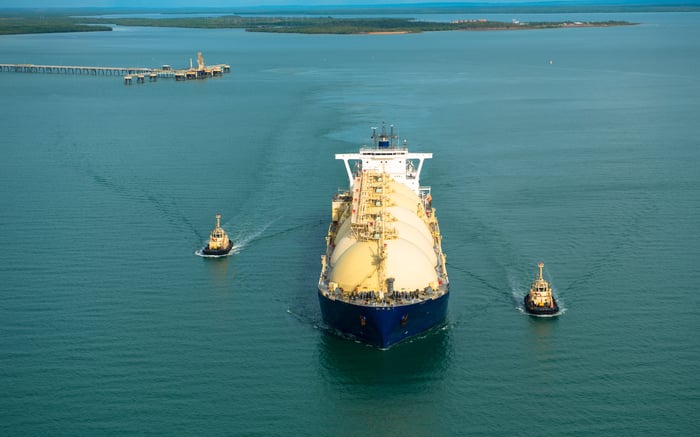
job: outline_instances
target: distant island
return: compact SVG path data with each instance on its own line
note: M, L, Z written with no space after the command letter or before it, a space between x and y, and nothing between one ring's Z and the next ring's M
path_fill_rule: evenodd
M387 34L466 30L513 30L538 29L582 26L617 26L635 24L623 21L585 22L533 22L529 23L516 21L506 22L491 21L483 19L463 20L448 22L417 21L409 18L391 18L387 17L367 18L303 17L246 17L231 15L216 17L168 18L126 18L92 21L96 23L110 22L124 26L182 27L187 28L240 28L250 32L317 34Z
M444 31L482 31L544 29L578 27L601 27L633 25L637 23L623 21L583 21L521 22L517 20L506 22L494 21L483 19L466 19L446 22L419 21L409 18L378 17L374 18L343 18L311 16L273 17L258 16L250 17L231 15L205 17L165 18L111 18L56 15L17 14L10 16L0 16L0 34L17 34L71 32L104 31L112 30L111 25L130 26L223 29L244 29L251 32L314 34L399 34Z

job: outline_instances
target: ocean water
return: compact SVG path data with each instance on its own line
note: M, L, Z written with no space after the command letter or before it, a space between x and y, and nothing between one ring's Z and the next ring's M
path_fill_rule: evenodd
M120 77L0 73L0 435L204 434L257 435L697 435L700 425L700 297L700 130L700 17L697 13L586 14L580 19L628 19L639 26L511 32L454 32L401 35L320 36L255 34L236 30L117 28L111 33L0 36L0 63L184 67L201 50L208 63L230 63L231 74L197 83L167 81L124 86ZM435 154L425 165L421 183L431 186L444 239L452 290L446 326L384 352L332 335L321 323L316 291L332 193L348 184L342 165L333 155L370 143L371 126L394 124L411 149ZM565 312L557 319L534 319L522 313L521 302L540 260ZM193 253L203 245L218 213L239 249L226 259L203 259Z

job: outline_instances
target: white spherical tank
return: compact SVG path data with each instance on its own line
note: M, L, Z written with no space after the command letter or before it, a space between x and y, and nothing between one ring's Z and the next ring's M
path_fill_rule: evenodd
M437 281L437 274L431 262L422 250L407 240L396 239L386 241L386 258L384 278L395 278L394 288L398 290L409 290L422 289ZM345 290L353 290L357 288L361 290L376 290L384 287L379 282L378 270L379 260L379 253L377 241L359 241L350 246L336 262L330 274L329 279Z
M354 245L357 241L352 235L348 234L339 240L336 240L335 246L331 255L330 262L331 266L334 266L339 258L345 253L345 251Z
M390 207L385 210L396 220L392 223L399 223L406 227L412 227L424 242L432 247L433 243L433 238L427 226L417 215L415 211L411 211L398 207Z

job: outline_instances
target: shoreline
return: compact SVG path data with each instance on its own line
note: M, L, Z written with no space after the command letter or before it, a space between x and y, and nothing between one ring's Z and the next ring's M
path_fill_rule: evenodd
M603 21L560 21L520 22L516 20L508 22L479 19L458 20L449 22L429 21L417 21L411 18L379 17L351 18L315 17L251 17L235 15L227 15L215 17L157 18L117 18L79 17L58 15L49 17L29 15L0 16L0 35L12 35L50 33L61 33L98 31L112 31L114 26L139 27L166 27L196 29L242 29L248 32L327 35L354 34L379 35L392 35L447 31L485 31L556 29L586 27L603 27L635 25L639 23L613 20Z
M370 32L358 33L356 34L373 35L392 35L407 34L412 32L406 31L368 31Z

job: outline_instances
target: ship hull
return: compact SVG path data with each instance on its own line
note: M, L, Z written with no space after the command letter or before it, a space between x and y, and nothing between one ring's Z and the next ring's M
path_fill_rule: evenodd
M555 300L553 303L553 307L541 307L535 306L529 298L529 295L526 295L524 299L524 307L525 311L531 315L540 316L548 316L555 315L559 313L559 307Z
M202 249L202 253L205 255L214 256L220 256L227 255L232 250L233 246L233 242L230 242L228 246L226 248L218 249L209 249L208 245L206 246Z
M445 321L448 304L449 292L435 299L426 300L411 304L396 306L364 306L328 298L319 291L318 295L323 319L328 326L346 335L382 349L386 349L403 340L426 331Z

